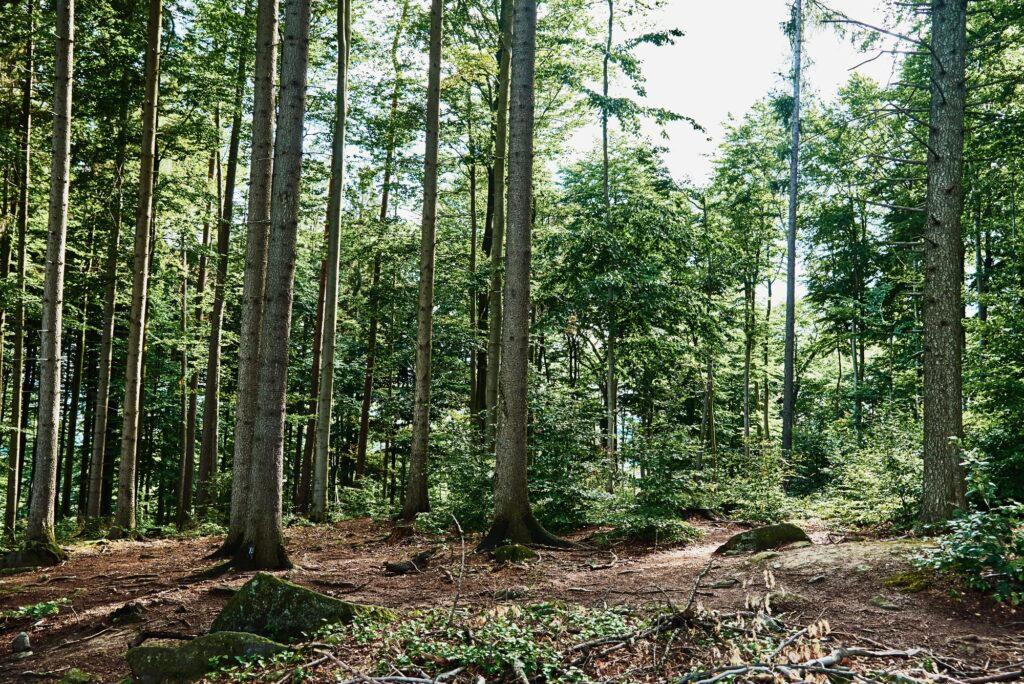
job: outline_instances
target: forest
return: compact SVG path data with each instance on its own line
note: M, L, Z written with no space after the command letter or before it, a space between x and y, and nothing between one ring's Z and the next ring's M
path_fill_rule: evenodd
M646 0L0 0L0 489L4 503L0 563L0 681L80 682L322 682L418 684L585 682L1004 682L1024 679L1024 244L1016 204L1024 131L1024 5L1010 0L880 0L883 22L859 14L847 0L779 0L786 20L757 30L786 40L775 83L719 125L652 102L647 73L652 64L673 70L684 102L722 95L688 90L688 73L717 66L666 62L702 3ZM834 93L808 84L810 34L832 36L860 56ZM679 172L669 147L684 134L713 144L706 179ZM882 59L893 67L883 81L856 68ZM722 25L714 37L729 51L742 51ZM742 24L745 0L730 0Z

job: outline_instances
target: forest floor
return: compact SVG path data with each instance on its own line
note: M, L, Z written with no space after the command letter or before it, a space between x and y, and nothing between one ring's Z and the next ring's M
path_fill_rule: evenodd
M460 607L485 611L509 604L509 594L520 604L548 601L599 608L624 604L641 611L686 605L690 599L712 611L746 611L769 591L800 594L774 610L789 629L803 627L825 618L831 626L831 641L865 649L923 649L929 656L927 667L952 673L974 673L974 680L951 675L937 681L982 681L976 674L1014 671L1024 659L1024 612L975 595L954 597L947 581L931 576L925 589L910 594L885 586L885 579L912 569L907 556L924 543L912 539L852 540L805 522L815 545L786 550L758 565L744 556L712 556L717 546L743 527L736 523L693 522L705 533L697 542L659 547L622 544L601 550L543 551L538 562L497 566L485 556L471 554L471 538L463 561L461 538L417 536L389 544L387 524L355 519L328 526L289 528L286 540L297 568L282 574L294 582L348 600L391 607L407 615L412 609L451 606L458 591ZM0 681L58 680L71 668L78 668L107 683L131 677L124 656L129 642L144 630L204 634L231 593L252 575L232 572L214 578L201 575L215 564L203 558L218 547L218 537L128 542L85 542L72 546L70 560L58 567L0 578L0 612L65 599L56 615L1 618ZM381 565L441 544L443 549L423 573L386 577ZM671 653L662 645L660 676L693 670L693 649L681 646ZM361 673L345 673L329 661L314 673L318 681L363 677ZM33 654L19 659L11 652L10 640L21 631L29 632ZM645 658L631 642L605 659ZM624 664L605 663L586 677L604 678L606 672L623 672ZM348 660L352 669L379 665L352 651ZM124 620L117 611L134 602L142 609Z

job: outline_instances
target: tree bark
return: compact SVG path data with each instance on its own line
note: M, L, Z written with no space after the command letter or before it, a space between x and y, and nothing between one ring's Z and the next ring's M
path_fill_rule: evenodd
M310 416L306 423L305 440L301 456L299 479L295 500L296 510L303 514L308 514L312 496L312 480L317 414L317 403L319 395L321 357L323 346L323 323L327 273L326 259L322 259L320 265L317 305L314 325L309 406ZM328 233L325 229L325 241Z
M21 131L21 146L18 162L20 167L19 173L17 272L17 295L14 322L11 425L8 450L8 466L5 511L5 531L8 539L14 541L16 533L16 524L20 498L21 468L23 457L23 443L21 426L24 418L25 336L25 316L27 240L31 162L32 93L34 69L34 0L28 0L29 32L25 50L26 66L22 92Z
M497 107L495 130L495 150L493 164L491 205L493 213L490 258L490 275L487 306L488 326L487 354L484 399L486 411L485 424L485 443L490 447L496 436L498 416L498 392L502 334L502 273L504 268L505 250L506 198L506 162L508 130L509 86L512 51L514 0L502 0L500 14L501 41L499 62Z
M52 148L47 244L40 349L40 379L36 445L26 543L50 546L49 556L56 562L66 556L55 544L55 500L57 480L61 383L61 367L65 258L66 251L70 176L70 157L75 7L74 0L58 0L56 8L56 34Z
M527 477L527 447L529 316L531 251L534 105L535 40L537 16L536 0L518 0L516 4L510 106L508 221L503 320L503 355L500 373L500 418L498 426L494 483L494 518L490 530L478 548L482 550L492 548L507 539L517 543L534 543L563 547L571 544L548 533L535 518L530 507Z
M795 417L795 358L796 350L795 327L796 289L796 244L800 130L800 103L802 60L801 52L802 32L802 0L795 0L793 8L793 105L791 116L791 136L789 198L787 233L787 291L785 325L783 423L781 440L782 450L786 453L791 452Z
M428 484L428 450L429 446L432 355L432 322L433 314L439 127L441 52L443 36L443 0L432 0L431 9L430 43L427 91L426 128L418 308L418 319L412 438L409 473L401 516L403 520L413 520L417 513L429 511Z
M291 567L283 544L282 505L285 415L286 411L289 339L291 330L305 111L310 21L310 0L288 0L283 39L280 104L273 174L270 241L268 245L264 310L262 318L256 422L253 430L249 480L261 484L250 493L245 533L241 547L235 552L234 563L237 567L266 569Z
M963 206L963 159L965 106L966 0L932 0L931 73L931 97L927 167L928 179L924 249L923 323L924 333L924 461L921 520L926 523L941 522L966 505L965 472L961 463L962 411L962 360L963 350L962 317L963 248L961 229Z
M221 349L225 304L224 294L227 277L230 239L234 210L234 197L238 164L243 102L246 78L246 56L248 49L247 38L239 47L226 176L217 232L217 263L214 284L214 295L207 360L206 379L196 501L200 516L205 517L212 497L211 487L217 472L219 436Z
M86 328L84 324L78 334L75 358L73 363L72 380L70 391L71 402L67 420L66 437L63 461L63 472L60 511L63 518L71 514L71 498L75 449L77 441L77 432L79 412L79 400L81 393L83 372L85 363L86 333ZM85 321L88 320L88 299L83 309Z
M222 547L215 555L233 556L239 548L245 534L249 508L253 436L257 415L257 401L259 392L261 339L268 260L274 144L274 86L276 78L278 23L278 0L258 0L250 175L242 316L239 349L237 400L235 421L231 507L228 535Z
M350 0L339 0L337 14L338 55L335 109L335 126L332 150L331 183L328 211L328 247L326 265L326 285L324 303L323 336L320 364L312 496L310 520L321 522L327 518L327 468L330 444L338 306L338 289L345 163L345 145L349 50L351 35Z
M162 26L162 0L149 0L149 10L145 76L145 97L143 113L143 130L140 159L140 188L136 219L132 305L129 331L117 504L115 522L110 534L115 537L133 533L136 527L136 467L142 383L142 362L146 324L150 253L153 211L153 198Z

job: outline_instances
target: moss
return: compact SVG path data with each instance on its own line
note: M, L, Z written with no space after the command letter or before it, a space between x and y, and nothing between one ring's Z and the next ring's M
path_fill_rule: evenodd
M392 611L380 607L357 604L340 600L278 578L268 573L258 573L230 599L214 622L211 631L216 632L224 631L249 632L280 639L295 639L313 632L327 624L351 623L357 615L384 621L394 620L396 616Z
M804 531L797 526L789 523L783 523L748 530L735 535L717 549L716 553L720 554L730 551L738 551L753 552L769 550L791 542L807 542L811 541Z
M511 544L498 547L494 552L493 555L495 561L502 564L508 563L523 562L537 559L539 556L537 552L525 546L517 544Z
M39 570L39 566L23 566L21 567L6 567L0 568L0 577L8 576L25 573L35 572Z
M61 547L54 543L36 542L27 542L24 547L6 554L0 563L0 567L8 569L31 567L36 568L56 565L67 559L67 554Z
M99 678L87 672L77 668L72 668L64 674L64 675L58 682L58 684L88 684L100 681Z
M770 607L783 611L794 610L806 606L810 601L804 596L795 592L780 591L768 595L767 600Z
M884 586L898 590L907 593L918 593L929 588L931 583L929 577L923 572L916 570L912 570L899 573L884 578L882 582Z
M142 684L173 682L188 682L197 680L217 668L219 661L257 656L271 656L286 650L286 646L257 635L246 633L222 631L198 637L178 647L158 646L143 646L130 649L126 657L136 681Z
M764 563L779 556L780 554L774 551L762 551L764 552L757 553L751 556L743 565L755 565Z

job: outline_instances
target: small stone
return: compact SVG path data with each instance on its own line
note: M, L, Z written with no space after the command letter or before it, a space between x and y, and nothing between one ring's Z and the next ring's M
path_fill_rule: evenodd
M112 624L120 624L137 623L142 621L146 609L140 602L129 602L114 610L110 615Z
M808 584L816 584L822 582L826 580L826 575L819 575L814 577L813 577L808 580Z
M865 564L860 564L854 570L855 574L860 575L868 574L872 571L871 567Z
M520 585L498 590L494 592L494 598L497 600L514 600L526 598L530 594L528 587Z
M809 603L808 599L802 595L794 592L781 591L770 594L767 598L768 603L771 607L786 611L799 608Z
M763 563L779 556L779 552L771 551L766 551L764 552L756 553L747 560L745 564L752 565Z
M511 544L499 547L494 552L494 560L500 564L522 562L538 559L539 555L537 552L525 546L517 544Z
M31 647L29 635L25 632L20 632L12 641L12 648L13 652L18 653L30 651Z
M900 606L889 599L881 595L878 595L870 599L869 603L874 606L885 610L896 611L902 610Z
M727 550L721 555L728 556L738 556L746 554L744 551L734 550Z
M787 550L791 550L804 548L812 546L814 544L810 541L798 541L784 547Z
M721 580L717 581L710 585L710 588L717 589L723 589L730 588L736 586L741 583L738 580L734 578L728 578L730 579Z

